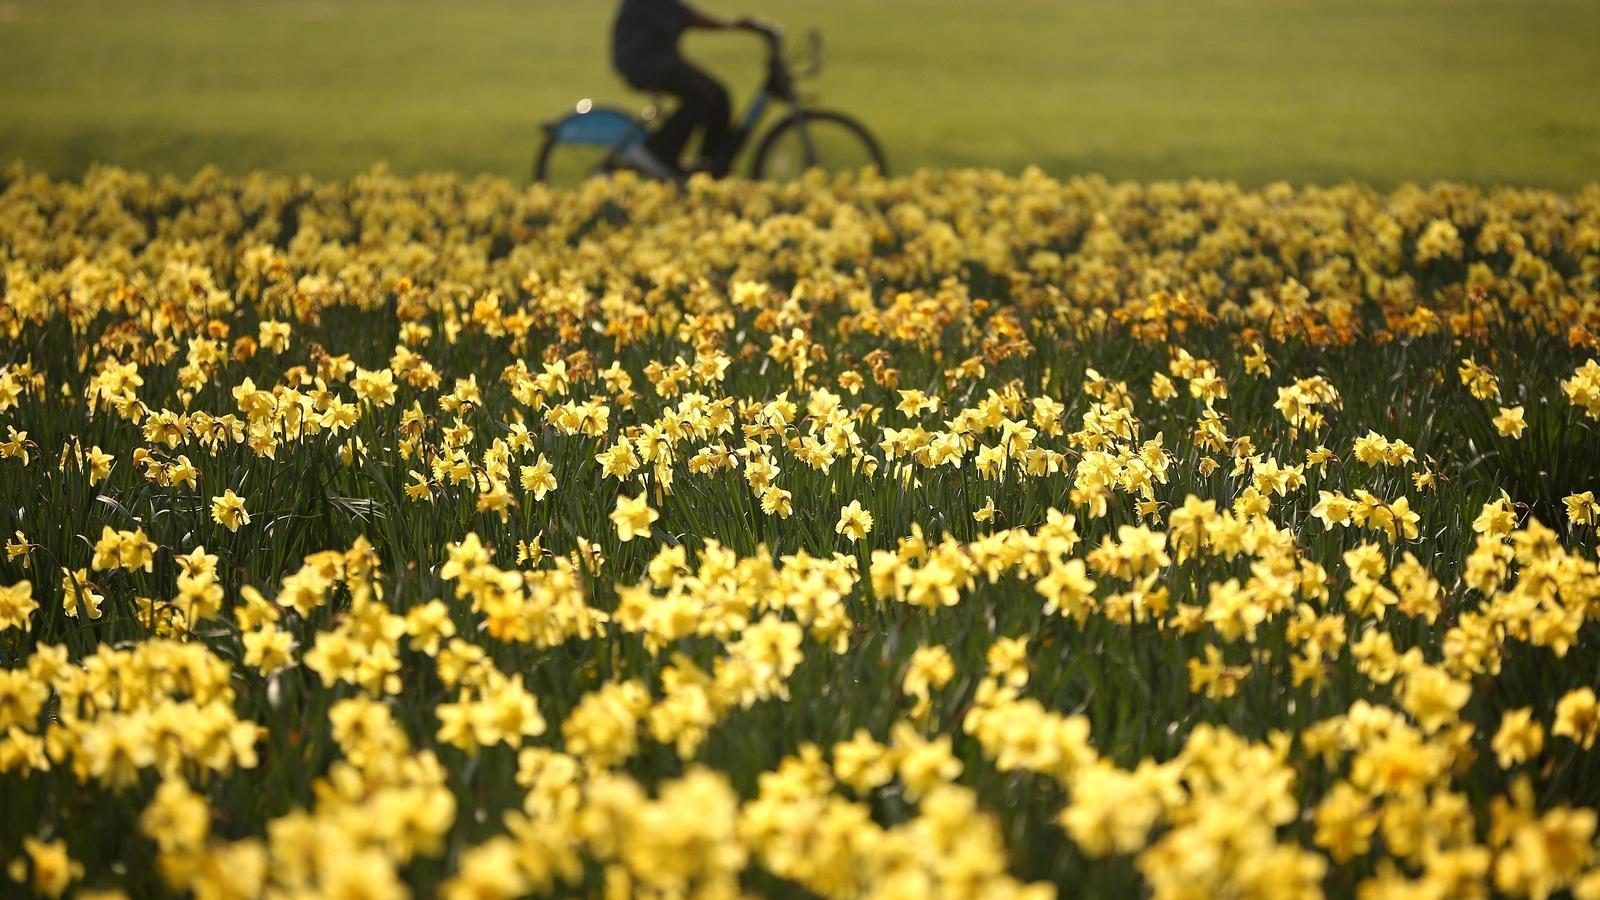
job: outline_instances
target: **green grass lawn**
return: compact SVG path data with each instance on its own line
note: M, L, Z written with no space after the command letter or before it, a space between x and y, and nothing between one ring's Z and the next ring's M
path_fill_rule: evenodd
M1035 162L1055 174L1100 173L1117 178L1223 177L1250 183L1460 179L1571 188L1600 176L1600 4L1592 0L1007 0L1002 5L956 0L745 0L742 6L800 29L819 26L829 40L828 67L812 87L830 105L855 113L880 133L895 167L981 165L1014 170ZM204 164L341 176L386 159L399 171L446 169L523 176L542 120L583 96L640 104L608 70L609 0L227 0L135 0L8 0L0 5L0 157L68 176L97 161L185 174ZM687 51L727 77L739 102L755 85L760 56L756 41L743 35L694 35ZM707 1L710 8L737 12L741 3Z

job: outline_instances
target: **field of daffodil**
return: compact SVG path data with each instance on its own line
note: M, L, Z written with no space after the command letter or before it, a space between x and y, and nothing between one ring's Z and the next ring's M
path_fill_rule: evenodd
M451 175L398 179L379 169L345 183L206 171L185 182L101 168L72 183L12 168L0 189L0 893L79 896L511 898L524 895L921 897L1600 896L1600 563L1600 186L1570 194L1457 186L1242 189L1209 181L1139 185L969 171L763 184L598 182L573 195Z

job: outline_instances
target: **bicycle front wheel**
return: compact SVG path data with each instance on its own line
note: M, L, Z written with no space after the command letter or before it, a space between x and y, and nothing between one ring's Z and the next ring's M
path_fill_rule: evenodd
M762 138L754 157L751 173L755 179L792 180L812 169L834 172L855 171L868 166L875 167L880 174L887 175L887 165L878 141L858 122L845 114L815 110L798 110L778 123Z

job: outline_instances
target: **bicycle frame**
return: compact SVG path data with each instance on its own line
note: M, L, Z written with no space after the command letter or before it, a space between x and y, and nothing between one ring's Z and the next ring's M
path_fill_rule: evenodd
M733 149L733 156L741 150L749 135L753 133L761 118L774 98L765 85L750 101L741 119L738 128L738 138Z

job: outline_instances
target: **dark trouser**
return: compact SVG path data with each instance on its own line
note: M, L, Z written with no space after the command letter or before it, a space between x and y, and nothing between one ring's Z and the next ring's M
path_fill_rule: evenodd
M652 73L649 78L633 82L637 88L668 93L679 100L675 111L645 140L645 146L661 160L676 167L694 130L701 127L700 154L709 161L716 175L726 174L733 137L730 122L730 102L727 92L719 82L698 68L678 57Z

